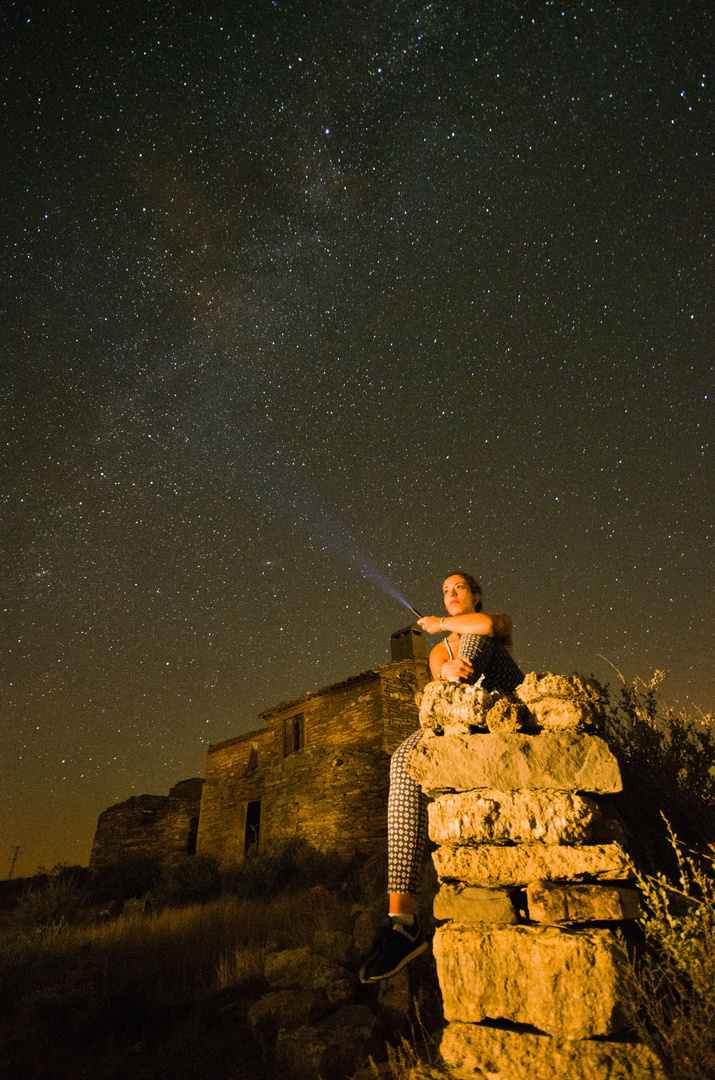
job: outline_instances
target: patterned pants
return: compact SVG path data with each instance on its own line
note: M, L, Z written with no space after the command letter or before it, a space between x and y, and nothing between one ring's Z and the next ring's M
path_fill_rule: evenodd
M388 807L388 892L392 894L416 894L420 882L424 853L427 837L427 801L422 791L405 769L405 760L411 749L421 738L423 733L421 729L412 734L398 747L391 759Z
M388 806L388 892L392 894L415 894L419 886L427 837L427 800L419 787L405 769L405 760L411 749L422 738L421 728L408 737L393 754L391 761ZM524 679L523 674L503 644L496 639L479 635L463 635L460 644L460 653L472 661L475 672L468 682L473 683L483 674L483 688L504 693L513 691Z

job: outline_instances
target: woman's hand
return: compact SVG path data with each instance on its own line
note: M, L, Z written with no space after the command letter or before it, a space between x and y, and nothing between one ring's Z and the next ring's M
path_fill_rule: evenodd
M468 678L473 674L474 670L472 662L465 658L458 656L452 660L446 661L442 666L440 670L440 676L447 681L453 683L458 683Z
M442 620L435 616L427 616L418 620L418 625L427 633L431 635L441 632L445 632L441 624Z

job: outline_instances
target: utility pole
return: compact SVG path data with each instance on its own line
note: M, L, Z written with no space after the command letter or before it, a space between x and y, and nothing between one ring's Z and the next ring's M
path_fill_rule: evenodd
M7 881L8 880L11 880L13 875L14 868L17 860L20 849L20 845L16 845L14 853L11 862Z

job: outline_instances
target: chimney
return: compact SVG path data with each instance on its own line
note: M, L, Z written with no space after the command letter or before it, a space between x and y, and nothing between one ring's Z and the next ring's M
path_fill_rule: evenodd
M426 659L425 639L421 630L418 626L413 624L402 629L391 635L391 657L392 661L419 659Z

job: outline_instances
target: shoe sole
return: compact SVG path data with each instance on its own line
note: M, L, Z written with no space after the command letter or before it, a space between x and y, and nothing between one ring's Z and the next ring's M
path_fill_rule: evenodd
M427 949L429 943L426 941L420 944L416 949L405 957L390 971L380 975L371 977L364 977L364 968L359 973L359 978L361 983L366 985L387 979L393 976L403 969L404 967Z

